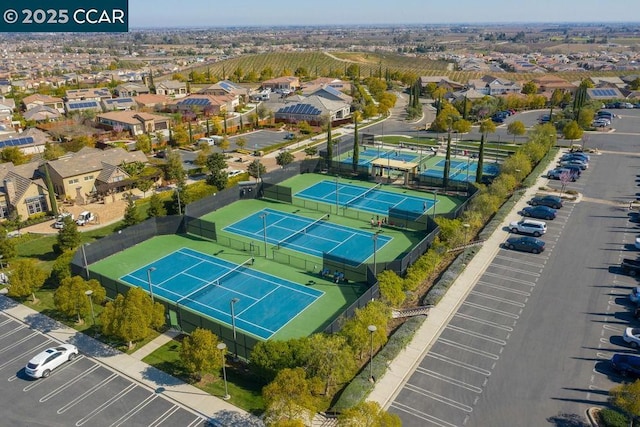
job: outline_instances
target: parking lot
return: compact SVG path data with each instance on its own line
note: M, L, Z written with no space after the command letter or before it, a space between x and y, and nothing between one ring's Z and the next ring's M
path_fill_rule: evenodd
M172 402L156 392L114 371L88 356L81 353L74 361L66 363L52 372L48 378L33 379L24 374L24 366L35 355L47 348L59 344L28 325L0 313L0 371L7 381L0 391L0 400L4 409L3 416L2 425L21 426L120 426L203 426L208 424L204 418Z

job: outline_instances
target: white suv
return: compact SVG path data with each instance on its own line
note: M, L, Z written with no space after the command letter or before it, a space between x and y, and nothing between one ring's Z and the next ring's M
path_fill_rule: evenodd
M546 233L547 229L546 222L526 219L521 221L513 222L509 223L509 229L512 233L529 234L538 237Z

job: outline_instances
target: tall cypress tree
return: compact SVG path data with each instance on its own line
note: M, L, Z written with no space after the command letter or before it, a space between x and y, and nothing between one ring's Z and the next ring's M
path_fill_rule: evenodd
M355 111L353 116L354 126L354 132L353 155L352 157L353 161L353 173L357 172L357 169L359 161L359 146L358 141L359 137L358 132L358 123L357 116L359 112Z
M332 130L332 126L331 119L330 116L328 120L327 131L327 149L326 151L327 155L326 160L328 169L329 168L331 167L333 158L333 147L332 134L331 136Z

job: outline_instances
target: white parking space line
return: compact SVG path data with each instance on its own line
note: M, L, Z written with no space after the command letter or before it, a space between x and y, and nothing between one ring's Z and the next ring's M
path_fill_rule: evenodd
M475 303L473 303L466 301L462 303L464 304L463 305L469 306L477 309L487 311L493 313L498 314L514 319L519 319L519 315L512 313L485 306Z
M20 359L25 360L28 354L35 353L36 350L40 350L45 348L51 344L47 341L20 354L11 359L5 360L4 363L0 364L0 370L7 366ZM7 379L9 382L13 381L18 378L16 373Z
M156 394L150 394L147 398L134 407L120 418L112 423L109 427L118 427L127 422L128 420L142 409L147 406L159 396Z
M505 298L498 297L488 294L480 292L474 290L470 292L470 294L479 296L483 298L512 305L517 307L524 308L525 304L521 302L517 301L510 300Z
M108 377L104 379L98 383L89 388L83 393L78 396L69 402L65 405L58 409L57 413L61 414L65 412L104 386L117 378L118 378L118 374L114 373Z
M4 352L20 345L32 338L40 335L40 333L36 331L16 341L15 340L12 344L4 346L2 350L0 350L0 354ZM19 328L22 329L24 328Z
M14 320L8 318L2 322L0 322L0 327L3 326L8 323L13 321Z
M543 268L545 264L537 263L528 261L524 261L524 260L503 255L497 255L493 258L495 259L499 259L516 262L520 264L531 266L539 268ZM538 258L537 256L536 259Z
M477 285L488 287L499 290L516 294L521 295L527 297L531 296L531 293L523 291L510 288L481 281L477 281Z
M10 336L19 331L26 328L26 325L22 324L19 325L10 331L9 331L2 335L0 335L0 340Z
M467 329L451 325L449 325L444 329L455 331L472 337L481 339L500 345L507 345L506 341L496 338Z
M148 427L153 427L157 426L161 424L168 419L172 415L180 409L178 406L173 406L175 407L170 408L158 417L155 421L151 423Z
M494 263L493 263L487 268L491 268L493 267L501 269L508 271L525 274L526 275L530 275L535 277L539 277L540 273L533 272L526 270L519 269L507 266Z
M474 372L478 373L485 376L491 376L491 371L451 358L431 351L427 353L427 356L440 361Z
M124 389L117 393L97 407L86 416L80 419L75 425L79 427L83 425L93 418L105 409L128 394L130 392L138 386L132 382Z
M487 326L491 326L497 329L503 330L508 332L512 332L514 328L487 320L464 314L457 312L453 317L458 317L469 321L478 323Z
M189 425L188 423L187 427L191 427L196 425L202 423L202 418L198 417L195 419Z
M94 365L94 366L85 371L79 375L75 378L64 383L64 384L45 395L39 400L42 404L43 403L55 396L59 394L79 381L99 368L99 365ZM54 373L60 372L60 370L56 370ZM65 365L64 368L65 368L69 365Z
M478 394L482 393L482 388L473 385L448 376L446 376L437 372L423 368L419 367L416 370L416 371L427 376L438 379L442 381L456 386L470 391Z
M525 285L532 287L533 287L537 286L535 282L528 281L520 279L502 275L485 271L482 276L486 276L493 277L512 282Z
M390 406L398 410L406 413L438 427L459 427L439 418L435 417L431 415L404 404L400 403L397 400Z
M471 412L473 408L469 406L462 403L441 395L419 387L415 386L411 384L407 384L406 387L407 390L412 391L421 395L427 397L455 408L467 412Z
M477 349L473 347L462 344L443 338L438 338L437 342L445 344L458 349L462 350L488 358L488 359L497 360L499 359L499 355L487 352L483 350Z

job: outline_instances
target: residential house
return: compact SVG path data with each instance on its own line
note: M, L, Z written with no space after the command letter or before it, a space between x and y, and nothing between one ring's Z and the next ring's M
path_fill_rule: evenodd
M457 102L462 101L465 99L472 101L479 100L492 95L488 95L475 89L471 88L472 89L468 89L454 92L450 92L445 95L445 98L452 102Z
M576 85L566 80L556 76L552 75L544 75L530 80L539 87L539 93L545 94L546 93L550 94L557 89L574 94L577 89Z
M8 94L12 92L12 85L10 80L6 79L0 79L0 95L4 95Z
M588 99L593 100L606 101L610 100L623 99L624 95L615 87L601 87L597 88L587 88L586 90Z
M102 150L86 147L77 152L56 160L49 161L40 167L41 172L44 172L44 167L48 167L53 187L58 197L73 199L79 204L86 204L93 194L105 194L124 191L133 185L128 174L121 167L122 163L140 162L147 163L147 157L140 151L128 151L119 147Z
M150 93L150 89L146 85L138 83L124 83L119 85L115 88L115 92L118 97L125 98L129 98L134 97L139 95L148 94Z
M0 135L0 150L9 147L18 147L22 153L29 155L30 154L43 153L47 139L47 135L41 130L34 128L30 128L23 132L11 132Z
M47 106L41 105L30 109L23 113L24 119L28 121L42 122L46 122L59 119L63 116L58 110Z
M96 121L103 127L110 130L118 129L130 132L133 137L147 133L154 133L158 131L168 131L171 119L165 116L143 112L129 111L113 111L96 115Z
M47 186L38 172L39 162L32 162L17 166L10 162L0 164L0 219L5 220L10 217L12 213L19 215L21 219L26 219L35 214L49 211Z
M588 78L593 83L595 87L614 87L618 89L623 89L628 85L619 77L614 76L610 77L598 77L592 76Z
M137 108L137 104L132 97L119 97L117 98L103 99L102 104L104 111L121 111L132 110Z
M294 76L283 76L264 81L263 81L261 85L263 89L269 88L275 92L280 92L284 90L291 92L298 90L301 86L299 78Z
M453 92L465 89L465 84L450 80L447 76L421 76L419 79L420 84L422 93L425 94L427 86L435 83L436 87L445 89L448 92Z
M197 94L205 94L217 96L228 96L238 98L238 106L240 102L244 103L248 102L249 98L249 90L243 87L239 86L232 82L227 80L224 80L219 82L202 89L197 92Z
M137 104L138 108L142 108L154 110L161 110L166 106L169 101L168 97L164 95L152 94L147 94L145 95L139 95L133 98Z
M311 96L299 102L288 104L278 109L275 113L275 118L276 122L295 123L305 121L313 125L317 125L323 122L323 117L329 117L330 121L343 120L350 116L350 104L340 101L331 100L318 96Z
M103 111L100 101L95 100L79 100L69 101L65 103L65 109L68 114L80 112L84 111L101 112Z
M327 77L320 77L305 83L302 87L303 92L309 87L329 86L342 92L350 92L352 87L351 82L335 78Z
M66 90L66 101L89 101L93 100L99 102L105 99L113 98L110 92L107 88L89 88L85 89Z
M354 99L350 96L333 87L325 84L317 86L307 86L302 89L302 95L306 97L313 96L319 96L330 100L339 101L345 102L351 104Z
M156 85L156 95L162 95L167 96L175 98L182 98L188 95L186 83L174 80L168 80L160 82Z
M63 99L47 95L37 94L33 94L23 98L22 103L26 112L34 108L44 106L48 107L57 111L60 113L65 113L64 103Z
M221 96L198 94L192 94L179 100L176 100L168 104L167 107L170 111L186 112L191 111L201 112L207 115L217 115L223 112L232 111L239 102L238 97L232 97L229 95Z
M521 92L522 88L521 84L510 80L495 77L490 75L486 75L480 79L470 80L469 83L469 87L472 88L481 93L492 96L512 94L516 94Z

